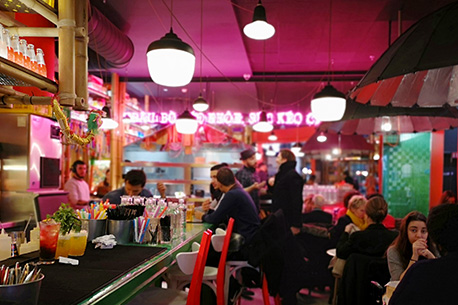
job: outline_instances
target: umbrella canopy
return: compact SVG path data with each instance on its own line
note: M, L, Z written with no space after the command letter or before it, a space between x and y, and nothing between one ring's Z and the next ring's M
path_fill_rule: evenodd
M399 116L391 117L385 116L387 117L366 118L362 119L356 119L331 123L323 123L319 128L319 130L327 133L339 133L343 135L359 135L405 133L411 133L433 131L443 130L458 127L458 119L454 118L423 116Z
M458 55L458 2L454 2L425 17L412 26L393 43L371 68L356 87L350 92L349 97L357 102L374 106L414 107L440 107L444 105L456 106L458 102Z
M347 135L327 134L327 140L324 142L318 142L316 137L311 137L302 147L302 152L309 154L314 154L326 152L331 150L335 148L340 148L342 152L348 153L354 151L359 153L370 152L374 151L374 146L368 142L363 136L357 135Z

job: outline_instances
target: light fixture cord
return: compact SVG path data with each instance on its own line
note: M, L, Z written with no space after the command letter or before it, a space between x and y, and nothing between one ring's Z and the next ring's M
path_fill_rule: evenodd
M329 32L328 51L328 83L329 85L332 77L331 52L331 46L332 28L332 0L330 0L329 11Z
M170 27L172 30L173 26L173 0L171 0L171 5L170 10L171 14L170 23Z
M201 21L200 38L200 42L201 44L200 49L200 93L202 96L202 61L203 43L203 0L201 0Z

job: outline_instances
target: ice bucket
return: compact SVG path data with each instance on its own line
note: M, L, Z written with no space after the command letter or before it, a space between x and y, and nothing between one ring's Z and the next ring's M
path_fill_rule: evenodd
M117 244L124 245L130 243L132 234L132 220L108 220L108 228L107 233L109 234L113 234L116 238Z
M0 304L17 305L34 305L38 304L38 299L40 291L41 285L44 276L45 275L41 274L39 279L34 281L23 284L9 285L0 285Z
M89 242L96 238L100 236L106 235L106 233L107 219L82 219L82 222L88 222L88 227L87 225L88 231L88 242Z

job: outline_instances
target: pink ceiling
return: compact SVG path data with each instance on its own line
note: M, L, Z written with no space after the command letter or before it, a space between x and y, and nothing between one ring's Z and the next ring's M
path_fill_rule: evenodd
M201 0L173 0L173 13L176 19L173 23L174 32L184 41L192 46L196 54L196 68L193 82L186 87L187 91L183 93L182 88L165 88L155 85L149 78L146 63L146 49L151 42L163 36L170 28L169 0L90 0L96 6L133 41L135 48L134 56L126 68L110 71L128 79L128 92L142 100L144 95L154 96L152 106L166 110L171 107L176 110L189 106L200 92L199 76L203 77L203 91L213 110L254 111L261 109L308 111L311 97L321 88L330 76L335 87L345 93L349 91L398 35L398 10L402 8L401 18L403 30L425 15L452 1L400 0L333 0L331 46L332 76L328 74L329 42L329 0L264 0L268 21L276 27L276 34L265 42L251 40L243 35L242 28L252 19L252 12L258 0L203 0L203 48L202 74L200 68ZM252 76L247 82L244 75Z

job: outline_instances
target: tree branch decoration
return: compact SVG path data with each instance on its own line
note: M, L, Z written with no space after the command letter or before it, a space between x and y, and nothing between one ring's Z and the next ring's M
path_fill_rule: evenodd
M55 117L58 122L61 129L61 133L66 139L70 144L75 144L83 146L88 144L92 141L94 137L98 132L98 130L102 123L101 118L101 111L91 111L88 117L87 123L88 127L88 133L83 136L78 135L70 130L68 123L68 119L62 110L61 106L60 106L56 96L54 96L52 100L52 110Z

